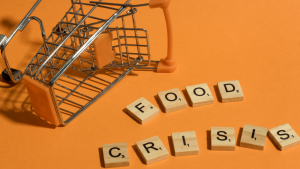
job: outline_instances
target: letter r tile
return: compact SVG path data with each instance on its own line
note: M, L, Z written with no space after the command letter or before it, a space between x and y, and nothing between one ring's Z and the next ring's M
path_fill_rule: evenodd
M243 90L242 92L241 86L238 80L233 80L235 81L230 81L218 82L218 86L221 98L223 103L228 102L230 102L243 101L244 97Z
M163 107L165 113L168 113L184 109L188 108L187 107L187 103L180 91L180 90L176 88L169 90L160 92L156 95L158 95L158 98Z
M127 144L128 143L125 142L121 143L105 144L104 143L102 147L103 149L103 153L105 169L106 168L114 167L129 166L129 158Z
M161 160L165 159L169 157L169 153L162 142L159 138L158 136L155 136L138 142L136 142L137 148L143 159L147 165Z
M127 106L125 110L126 110L127 113L140 123L143 124L153 118L159 114L159 109L156 107L151 103L143 97L139 99Z

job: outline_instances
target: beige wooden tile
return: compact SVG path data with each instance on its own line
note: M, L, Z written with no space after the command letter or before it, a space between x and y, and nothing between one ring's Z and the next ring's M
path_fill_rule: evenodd
M105 167L106 168L114 167L129 166L129 158L127 144L128 143L124 142L122 143L104 144L103 145L103 152Z
M230 81L218 82L218 86L221 97L223 103L228 102L230 102L243 101L244 97L244 95L239 82L238 80L233 80L235 81Z
M270 136L276 144L280 149L280 150L284 150L300 144L300 139L298 135L288 123L286 123L286 124L273 128L269 130L269 134Z
M187 86L186 89L187 93L192 104L192 107L195 107L204 105L213 104L214 102L214 98L207 84L205 83L201 84L191 86Z
M194 155L199 154L199 149L197 140L195 131L190 131L188 132L184 132L172 133L172 139L174 148L175 156L181 156L190 155Z
M211 127L211 150L224 151L235 151L236 144L235 139L235 131L233 127Z
M264 150L265 142L267 136L268 128L256 126L245 124L243 130L240 142L240 146L243 147L255 149L260 150Z
M136 120L140 123L142 124L148 121L159 114L159 109L156 107L143 97L139 99L127 106L125 110L130 115Z
M164 112L167 113L173 112L176 111L187 108L187 103L180 91L180 90L176 88L171 90L163 91L158 93L158 97L164 109Z
M169 157L169 153L161 141L158 136L155 136L138 142L136 144L140 153L142 156L144 160L147 165L161 160L165 159Z

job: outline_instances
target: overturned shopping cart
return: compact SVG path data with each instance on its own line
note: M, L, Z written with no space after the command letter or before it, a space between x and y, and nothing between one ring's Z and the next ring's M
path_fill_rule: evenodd
M149 4L131 5L129 0L122 4L98 1L96 2L92 1L84 3L79 0L71 0L72 6L66 13L62 19L55 27L48 38L46 38L42 21L38 18L34 16L30 16L41 0L38 0L10 36L0 35L0 44L1 52L6 68L2 73L4 79L13 83L17 83L22 79L24 79L35 113L46 120L56 125L66 125L76 117L117 83L124 77L134 69L152 69L158 72L173 72L176 68L176 64L172 57L172 33L168 6L171 0L150 0ZM150 6L150 8L161 7L164 12L167 24L168 36L168 54L166 58L159 61L153 61L151 58L147 31L136 27L135 15L137 11L136 7L142 6ZM5 54L5 48L13 37L20 30L21 32L32 19L39 22L44 43L23 72L19 70L10 68L8 61ZM96 10L105 10L103 16L93 15ZM157 67L151 63L158 63Z

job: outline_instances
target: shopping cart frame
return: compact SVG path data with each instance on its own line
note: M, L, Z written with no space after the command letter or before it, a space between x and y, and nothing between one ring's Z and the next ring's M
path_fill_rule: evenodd
M38 0L13 32L8 38L4 35L0 35L0 41L1 53L4 60L9 77L12 83L16 83L20 81L24 75L29 76L33 79L38 81L49 89L59 122L62 125L66 125L85 110L88 107L99 98L135 68L142 69L156 69L156 67L148 67L152 63L160 63L157 61L151 61L151 56L149 46L148 34L146 30L137 28L135 22L134 15L136 11L135 7L150 5L148 4L133 5L129 4L130 0L127 0L124 4L106 3L100 1L96 2L91 1L90 4L82 3L81 0L72 0L72 5L61 21L56 26L49 37L46 39L44 28L41 20L36 17L28 17L42 0ZM144 60L141 53L139 51L139 44L137 40L138 57L136 58L129 57L127 52L126 58L128 62L124 63L122 49L120 42L119 43L120 52L118 54L123 62L119 63L112 63L102 68L119 76L113 82L107 82L109 85L94 97L85 105L81 105L70 100L67 98L73 93L78 93L84 96L86 95L76 92L76 89L86 82L84 80L80 81L71 77L67 77L73 80L79 81L79 85L75 89L71 89L64 87L63 88L70 90L70 94L65 98L60 98L64 101L67 101L81 106L81 108L75 113L64 110L72 114L70 117L65 120L62 117L61 109L57 100L58 97L55 93L55 86L62 75L63 76L67 76L64 74L69 68L78 69L77 67L72 66L73 62L79 58L81 64L80 55L88 50L93 58L93 52L91 49L92 44L99 35L104 32L116 31L118 36L116 40L120 41L119 31L128 31L126 30L135 31L135 38L138 39L137 31L143 31L146 35L148 51L148 60ZM5 53L5 48L14 35L16 34L18 30L22 31L31 20L35 20L39 22L44 41L43 45L37 54L26 68L24 74L20 73L20 71L13 72L8 63ZM110 18L106 20L100 28L89 26L85 23L86 20L94 10L99 7L108 8L116 11ZM123 18L130 15L133 17L134 28L110 28L108 27L112 22L118 18ZM64 46L65 42L70 38L74 46L72 39L88 39L77 49ZM62 47L64 48L76 51L73 55L69 56L68 59L58 58L56 55ZM89 38L79 35L78 30L81 26L87 29L97 29L97 31ZM75 15L71 18L76 20L72 30L69 26L65 28L61 28L64 21L68 14L73 14ZM78 70L88 75L85 79L91 77L95 77L93 74L99 69L93 62L88 70ZM49 44L49 40L54 33L59 33L61 38L58 44ZM93 8L85 15L83 11L82 5L93 5ZM47 78L51 73L52 75L50 80L46 82L42 74L45 69L49 69L46 75ZM59 62L53 63L53 58L66 61L62 66L56 67ZM119 73L112 70L110 68L117 68L127 68L123 73ZM132 8L124 15L120 16L121 13L128 7ZM43 57L39 58L38 56L41 52L42 49L44 49ZM75 6L76 4L82 7L77 11ZM78 21L77 15L81 15L82 19ZM119 8L110 7L105 5L119 6ZM64 30L61 32L56 32L55 30ZM142 65L139 64L146 61L146 64ZM37 63L33 63L35 59L37 59ZM171 54L170 50L168 50L168 54ZM77 31L78 35L73 34ZM51 54L49 53L50 49L52 50ZM66 24L71 25L71 22ZM158 3L154 3L155 6ZM164 7L162 8L166 9L168 8ZM95 88L95 86L89 85ZM124 37L126 40L126 35Z

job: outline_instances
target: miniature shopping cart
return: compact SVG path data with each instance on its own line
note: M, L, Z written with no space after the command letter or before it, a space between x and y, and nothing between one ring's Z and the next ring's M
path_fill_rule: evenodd
M24 79L32 104L35 113L44 119L56 125L66 125L81 113L94 102L110 89L124 77L134 69L155 69L159 72L173 72L176 68L176 64L172 57L172 32L169 12L168 7L171 0L150 0L149 4L143 4L135 5L129 4L130 0L128 0L123 4L112 3L99 1L96 2L92 1L84 3L79 0L72 0L72 6L66 13L62 19L55 27L48 38L46 38L42 21L38 18L34 16L30 16L41 0L38 0L21 22L9 37L0 34L0 44L1 52L6 68L2 73L3 79L17 84L21 79ZM151 58L147 31L136 27L135 15L137 11L136 7L142 6L149 6L153 8L161 7L164 12L167 24L168 36L168 54L166 58L159 61L152 61ZM23 72L19 70L10 68L8 61L5 54L5 48L13 37L20 30L21 32L32 19L39 22L44 43ZM156 63L158 66L152 66ZM96 10L100 10L97 14Z

